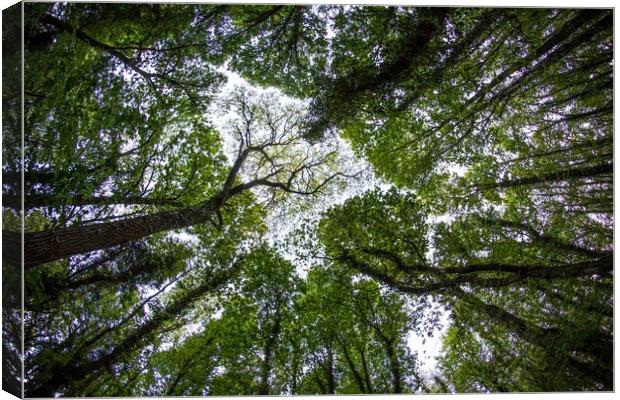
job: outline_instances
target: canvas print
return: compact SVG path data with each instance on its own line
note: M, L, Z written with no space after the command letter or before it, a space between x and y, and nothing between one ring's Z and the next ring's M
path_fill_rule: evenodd
M96 397L613 391L613 9L319 5L26 2L3 11L3 210L3 390L25 397Z

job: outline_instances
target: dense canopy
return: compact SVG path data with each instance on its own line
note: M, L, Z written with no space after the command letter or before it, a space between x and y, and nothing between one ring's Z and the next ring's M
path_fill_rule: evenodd
M19 265L24 264L24 380L26 397L95 396L402 393L613 390L613 11L604 9L527 9L185 4L24 3L23 116L16 112L23 96L18 81L3 88L3 361L5 390L19 387L20 310ZM5 49L5 78L16 59ZM19 147L21 117L24 129L23 160ZM24 210L23 260L19 217ZM4 40L11 40L11 26L5 24Z

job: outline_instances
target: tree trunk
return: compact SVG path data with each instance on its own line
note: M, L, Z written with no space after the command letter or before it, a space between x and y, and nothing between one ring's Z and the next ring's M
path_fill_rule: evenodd
M525 186L536 185L546 183L555 183L570 180L588 178L613 173L613 163L605 163L602 164L579 168L569 169L545 174L541 175L504 180L494 184L480 186L484 189L493 189L498 188L502 189L520 186Z
M272 368L271 366L271 362L276 344L280 334L281 318L278 305L278 309L276 312L273 327L266 341L264 351L264 358L261 367L261 381L258 395L270 395L269 376Z
M491 226L496 225L528 233L532 240L547 246L590 257L601 257L604 253L602 252L577 246L573 244L564 242L553 237L541 233L533 227L524 223L511 221L499 218L497 219L489 219L481 218L482 221Z
M497 99L501 96L505 95L508 90L525 79L533 72L542 66L556 60L567 51L571 48L582 43L583 40L574 39L567 43L561 44L565 41L570 38L572 34L588 23L601 16L600 10L582 10L571 20L565 24L530 55L520 60L508 68L498 75L473 96L468 102L469 105L483 98L497 86L503 82L516 72L529 64L535 60L550 52L547 57L540 61L533 67L525 71L510 85L502 90L491 99L486 101Z
M335 394L336 390L336 382L334 360L334 356L332 348L328 346L327 351L327 357L325 371L327 375L327 381L328 385L327 388L328 394Z
M64 258L69 256L106 248L125 243L134 241L159 232L186 227L207 222L221 207L222 202L213 198L199 206L189 207L179 211L167 211L115 221L84 226L74 226L52 230L24 234L24 268L28 269L44 263ZM18 235L7 235L3 231L3 246L17 246Z
M402 112L414 102L418 99L421 94L433 87L433 84L442 80L447 72L449 68L453 67L455 62L459 60L463 54L467 54L471 46L477 42L483 34L487 32L496 24L502 20L503 16L497 9L491 9L484 13L473 28L455 45L452 51L444 61L437 60L437 65L430 76L422 82L416 82L415 88L403 101L396 109L396 111Z
M138 240L156 233L175 229L179 229L208 222L212 217L217 215L227 200L256 186L270 184L267 179L259 179L232 187L234 182L241 167L251 150L246 148L236 159L220 192L201 204L174 211L164 211L152 214L109 222L82 226L81 225L24 234L24 268L31 268L44 263L65 258L69 256L107 248L117 245ZM3 234L3 247L19 247L19 235L7 234ZM11 252L3 256L3 260L15 263L19 261L17 256Z
M575 334L572 332L568 333L557 328L541 328L497 306L484 302L474 295L457 288L448 292L468 303L473 308L481 311L497 324L505 327L508 331L513 332L523 340L547 350L556 349L558 344L569 335ZM604 337L604 335L598 334L588 340L578 336L570 341L568 347L562 350L569 358L573 357L575 352L582 352L593 357L593 367L611 370L613 363L612 355L613 339Z
M348 350L345 342L339 337L337 337L343 351L343 354L356 383L360 389L360 393L367 393L367 391L364 384L364 380L362 376L357 369L353 360Z
M451 288L448 292L467 303L475 309L483 312L495 322L513 332L523 339L530 343L538 345L544 348L549 346L553 346L556 339L560 334L560 330L553 328L541 328L526 321L507 311L500 307L490 304L484 302L474 295L466 292L459 288Z
M392 380L392 389L393 393L402 393L401 380L401 368L397 353L394 344L394 340L384 338L384 343L387 356L389 361Z
M37 171L24 171L24 179L26 186L30 186L34 184L49 184L55 180L55 174L50 170L41 170ZM4 183L8 183L16 185L21 182L22 176L21 171L8 170L4 171L3 169L2 175L2 179Z
M368 363L366 357L365 345L361 345L363 346L359 349L360 358L361 358L364 375L364 379L367 389L367 393L371 394L372 392L373 394L373 388L371 380L370 372L368 367Z

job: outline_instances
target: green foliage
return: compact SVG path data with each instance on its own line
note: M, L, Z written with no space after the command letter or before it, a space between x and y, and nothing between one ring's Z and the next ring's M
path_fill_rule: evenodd
M17 150L19 94L10 79L3 97L3 188L4 248L21 248L19 232L22 188L24 197L25 373L27 396L242 395L611 390L613 366L613 45L611 10L453 8L333 6L26 3L24 21L24 159ZM451 315L439 362L430 383L410 342L436 333L443 310ZM20 252L5 252L3 289L17 288L21 277L9 267L22 261ZM344 157L337 145L343 140L370 166L363 176ZM5 329L14 331L18 295L5 297ZM248 83L230 91L224 84L229 71L239 73ZM378 178L348 186L353 176Z
M368 193L363 196L350 199L341 207L330 210L325 216L319 229L319 234L322 238L327 250L337 255L342 248L353 252L368 253L377 248L389 252L407 254L408 258L417 262L423 262L428 248L427 233L425 222L425 216L415 196L392 189L385 194L377 190Z

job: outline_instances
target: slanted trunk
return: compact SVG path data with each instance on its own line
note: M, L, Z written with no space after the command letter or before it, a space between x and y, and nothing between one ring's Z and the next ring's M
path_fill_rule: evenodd
M521 186L529 186L550 183L554 183L578 179L589 178L613 173L613 163L605 163L602 164L553 172L536 176L532 176L505 180L489 185L482 186L483 189L503 189Z
M569 333L556 328L543 328L529 322L495 305L486 303L474 295L457 288L447 292L468 303L471 307L484 313L493 321L499 325L505 327L508 331L513 332L522 339L532 344L539 346L544 349L554 349L573 332ZM586 368L587 363L579 362L574 358L574 352L581 352L593 358L590 368L595 368L601 370L607 370L607 374L611 374L613 362L612 356L613 340L607 335L600 333L589 339L578 337L570 341L567 348L561 350L581 369Z
M573 253L575 253L589 257L599 257L605 254L604 252L585 248L569 243L557 239L539 232L536 228L524 223L511 221L499 218L497 219L487 219L481 218L482 221L491 226L496 224L503 227L528 233L528 234L533 241L549 247L564 250Z
M370 373L366 356L366 352L365 345L361 345L363 346L359 349L360 359L361 357L362 366L364 374L364 380L366 385L367 391L369 394L373 393L373 388L371 380Z
M378 326L373 326L375 332L383 344L384 349L386 353L390 369L391 379L392 393L402 393L402 386L401 367L396 346L396 340L394 337L386 335Z
M44 263L64 258L69 256L107 248L117 245L138 240L158 232L182 228L208 222L220 208L222 203L219 199L213 199L199 206L190 207L177 211L165 211L147 215L109 222L83 226L76 226L44 231L28 233L24 234L24 268L28 269ZM3 232L3 246L18 246L19 236ZM7 256L14 257L11 253Z
M542 328L532 324L525 320L507 311L500 307L490 304L484 302L474 295L459 288L452 288L447 292L454 295L469 304L473 308L482 312L495 322L513 332L523 339L530 343L538 345L542 347L553 346L556 339L561 333L558 329L552 328Z
M275 315L275 319L273 323L273 327L266 341L264 349L264 358L261 367L261 381L259 389L259 395L270 395L269 377L271 372L272 366L271 364L276 344L280 335L281 321L281 316L278 308Z
M577 37L570 40L571 36L585 25L593 21L601 16L600 10L581 10L573 19L569 21L556 32L551 35L545 42L528 56L520 60L503 71L499 74L472 97L467 103L470 104L482 99L495 88L516 72L534 61L547 54L545 58L541 60L533 67L525 71L510 85L499 92L502 97L519 83L528 78L531 73L549 63L557 60L569 50L583 43L582 35L591 35L592 29L599 29L600 22ZM501 96L498 94L493 97L494 100Z
M350 371L353 375L354 379L360 390L360 393L367 393L367 391L364 384L364 380L362 376L355 366L355 363L347 347L346 342L342 338L338 337L338 340L340 344L346 361Z
M82 226L74 226L25 234L24 239L25 254L24 261L24 268L31 268L44 263L65 258L69 256L107 248L117 245L138 240L156 233L170 230L179 229L208 222L212 217L217 216L227 200L256 186L271 184L267 179L259 179L232 187L243 163L252 149L245 149L235 160L221 191L210 199L198 205L185 208L180 210L159 212L152 214L108 222ZM19 247L19 234L11 234L5 235L3 231L3 247ZM2 259L15 264L19 257L12 253L4 254Z
M402 393L401 379L401 368L396 349L393 340L385 340L385 348L388 358L390 366L391 377L392 383L392 389L393 393Z

